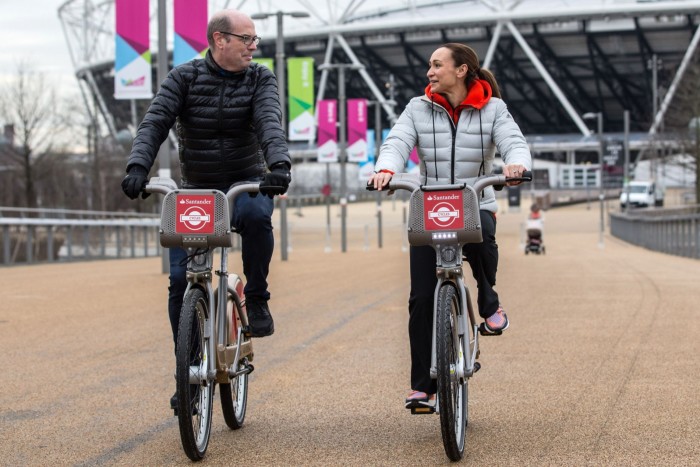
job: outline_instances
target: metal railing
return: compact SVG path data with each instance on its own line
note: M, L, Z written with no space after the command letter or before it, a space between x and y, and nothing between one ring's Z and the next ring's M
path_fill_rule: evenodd
M634 210L627 213L610 213L610 231L612 235L624 241L652 250L664 253L696 259L700 259L700 205L693 205L688 207L665 209L646 209Z
M0 218L0 226L2 234L2 264L6 265L45 262L116 258L157 256L161 254L158 233L160 223L158 219L110 220L78 220L44 219Z
M157 256L161 254L158 232L160 222L157 214L56 209L0 207L0 245L2 257L1 265L30 264L36 263L82 261L96 259Z

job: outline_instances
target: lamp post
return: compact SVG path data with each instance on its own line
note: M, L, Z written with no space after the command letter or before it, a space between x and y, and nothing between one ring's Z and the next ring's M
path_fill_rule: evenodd
M339 142L338 146L340 151L339 157L340 165L340 195L341 217L341 250L343 253L347 251L347 188L346 173L347 151L347 134L345 70L361 70L365 66L348 63L343 63L339 64L328 64L319 66L320 70L331 69L338 69L338 111L340 128L339 135Z
M603 112L590 112L583 115L583 120L593 119L597 119L597 134L599 142L599 155L600 177L600 191L599 195L600 205L600 218L599 241L599 247L604 248L604 202L605 198L604 183L604 146L603 123Z
M630 117L629 110L624 110L623 114L624 138L624 186L626 203L625 206L625 214L629 213L630 205L630 187L629 183L630 177L630 163L629 140L629 135Z
M167 47L166 0L158 0L158 49L157 72L157 78L159 83L163 82L167 76L169 71L169 57ZM170 162L171 154L169 137L159 147L158 156L159 166L158 177L171 177L171 166ZM161 261L162 273L168 273L170 269L169 253L169 249L163 247L161 257Z
M286 85L283 24L283 16L290 16L296 18L305 18L310 16L309 13L300 11L290 12L277 11L273 13L257 13L252 15L251 19L256 20L260 20L275 16L277 21L275 65L275 72L278 83L278 90L281 109L281 120L283 129L286 135L287 128L286 119ZM288 258L288 239L287 216L287 201L286 196L281 196L279 202L280 214L281 259L285 262Z

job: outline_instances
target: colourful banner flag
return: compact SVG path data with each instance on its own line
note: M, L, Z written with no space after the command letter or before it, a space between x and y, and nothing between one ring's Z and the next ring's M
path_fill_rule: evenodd
M320 100L318 104L318 140L317 144L318 158L318 162L337 162L338 158L337 137L337 100Z
M314 107L314 63L313 58L305 57L287 59L288 80L287 80L289 107L289 126L288 137L290 141L313 141L315 137L314 132L315 128ZM278 83L281 87L284 83Z
M176 66L196 58L203 58L208 48L207 35L208 11L208 0L174 0L174 40L173 65Z
M152 90L152 79L151 56L149 45L149 2L141 0L115 0L116 22L115 35L116 41L114 95L115 99L149 99L153 97Z
M274 73L274 59L270 58L264 58L260 57L262 58L253 58L253 61L267 67Z
M347 103L348 141L347 153L349 162L366 162L368 159L367 136L367 100L362 98L356 99L348 99Z

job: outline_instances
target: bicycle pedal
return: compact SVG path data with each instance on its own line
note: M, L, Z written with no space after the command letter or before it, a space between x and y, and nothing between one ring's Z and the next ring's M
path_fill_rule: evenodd
M432 414L436 412L436 400L435 399L426 402L424 401L413 401L406 404L406 408L411 410L411 414L415 415L428 414Z
M478 362L474 362L474 368L473 372L475 373L479 371L481 367L481 364Z
M496 336L500 335L504 332L500 330L498 331L490 331L490 330L486 328L485 323L482 322L479 326L478 330L479 330L480 335L485 336Z

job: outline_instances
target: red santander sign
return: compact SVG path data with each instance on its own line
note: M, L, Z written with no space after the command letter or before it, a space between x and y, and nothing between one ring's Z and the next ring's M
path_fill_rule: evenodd
M463 200L463 192L460 190L450 190L448 191L429 191L423 192L424 210L424 221L426 231L437 230L462 230L464 225Z
M176 200L177 206L177 219L175 229L177 233L185 234L189 233L210 234L214 233L214 219L215 195L193 195L183 194L177 196Z

